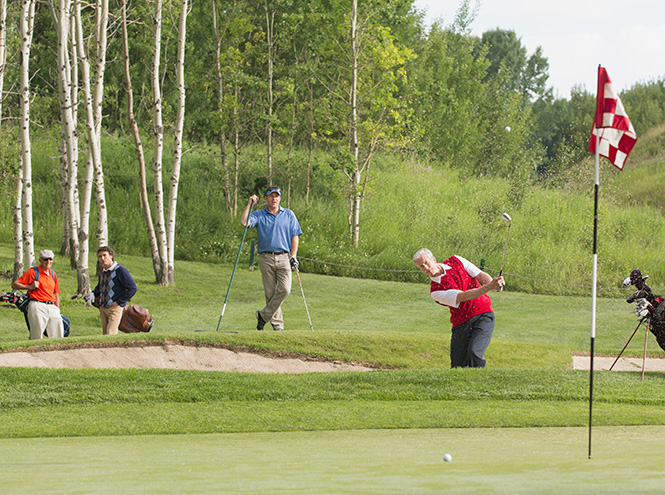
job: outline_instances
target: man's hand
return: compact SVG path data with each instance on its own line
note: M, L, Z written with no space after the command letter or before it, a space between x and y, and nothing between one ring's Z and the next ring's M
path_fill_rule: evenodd
M498 276L494 278L493 278L489 284L488 285L489 290L500 291L501 291L503 286L504 286L505 282L504 278L502 276Z
M295 255L290 255L290 264L293 271L298 271L299 265L299 263Z
M39 286L39 281L35 280L28 288L30 290L34 290L38 288Z
M90 307L94 304L95 298L94 293L92 292L90 292L84 295L85 305L86 307Z

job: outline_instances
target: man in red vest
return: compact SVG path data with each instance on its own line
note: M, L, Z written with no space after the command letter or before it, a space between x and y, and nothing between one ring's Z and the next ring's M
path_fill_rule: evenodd
M494 315L491 305L491 300L487 293L491 290L499 290L504 284L503 276L492 277L461 256L452 256L439 264L429 249L421 249L413 255L413 263L431 279L430 295L437 303L449 307L451 315L452 331L450 349L451 367L485 367L486 362L483 356L490 342L494 327Z

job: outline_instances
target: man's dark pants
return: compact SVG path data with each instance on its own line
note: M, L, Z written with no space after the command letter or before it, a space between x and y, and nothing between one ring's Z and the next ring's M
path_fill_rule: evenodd
M477 315L471 318L462 324L452 328L452 333L450 349L451 367L485 367L486 361L483 359L485 351L489 345L493 332L495 319L493 311Z

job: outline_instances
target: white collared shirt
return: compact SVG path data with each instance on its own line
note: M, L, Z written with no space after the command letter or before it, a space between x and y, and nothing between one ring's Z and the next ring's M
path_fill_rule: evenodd
M114 261L112 265L107 269L102 270L105 272L108 271L113 271L117 267L118 263Z

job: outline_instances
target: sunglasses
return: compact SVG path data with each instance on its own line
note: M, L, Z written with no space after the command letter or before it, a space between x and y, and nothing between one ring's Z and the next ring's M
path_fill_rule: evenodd
M53 261L53 258L41 258L45 261Z

